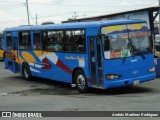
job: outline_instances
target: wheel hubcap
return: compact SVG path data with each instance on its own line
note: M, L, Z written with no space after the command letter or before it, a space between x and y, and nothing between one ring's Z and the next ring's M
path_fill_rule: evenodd
M86 85L84 76L82 75L78 75L77 78L77 84L80 89L84 89Z

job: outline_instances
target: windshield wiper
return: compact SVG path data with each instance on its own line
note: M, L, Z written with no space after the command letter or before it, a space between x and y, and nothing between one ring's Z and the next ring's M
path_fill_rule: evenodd
M126 57L122 58L122 63L124 63L126 61Z
M138 50L132 53L135 55L140 55L144 60L146 58L144 54L145 53L149 51L145 50L140 51L142 50Z
M129 38L129 45L128 43L129 48L134 55L140 55L144 60L146 58L144 54L145 53L149 51L145 50L137 50L133 43L132 44L132 40Z

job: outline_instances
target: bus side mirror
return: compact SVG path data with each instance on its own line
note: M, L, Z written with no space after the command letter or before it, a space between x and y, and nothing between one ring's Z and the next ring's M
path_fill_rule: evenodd
M110 50L110 41L108 36L106 36L103 38L104 42L104 50L106 51Z
M105 51L109 51L110 49L110 41L108 35L102 34L98 34L98 37L102 39L103 41L104 52Z

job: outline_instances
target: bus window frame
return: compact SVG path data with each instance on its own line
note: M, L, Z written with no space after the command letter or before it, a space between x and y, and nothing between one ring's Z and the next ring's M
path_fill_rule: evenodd
M50 32L56 32L56 34L58 30L59 31L63 32L63 37L65 36L64 32L65 34L64 30L58 29L60 30L50 29L47 31L47 34ZM57 50L58 51L52 50L48 50L48 47L46 45L47 49L47 52L65 52L62 50L63 51L59 51ZM49 37L47 39L47 43L50 43L48 41ZM55 42L51 44L56 44L58 42ZM63 44L61 43L63 42L59 43L59 44ZM47 35L47 36L48 36L49 35Z
M25 31L21 30L23 31L16 31L18 32L18 36L19 40L18 45L19 50L29 51L33 51L34 50L33 47L33 43L31 34L32 30L23 30ZM30 47L32 48L28 49L20 49L20 37L20 33L24 33L22 32L29 32L30 34L30 40L31 46ZM22 37L22 34L21 36ZM22 38L21 38L21 39L22 39Z
M33 51L42 51L42 32L40 31L31 31L31 37L32 39L31 40L33 48L32 47ZM37 49L33 46L35 45L34 41L35 43L34 34L40 34L40 49ZM33 36L32 37L32 35L33 35Z

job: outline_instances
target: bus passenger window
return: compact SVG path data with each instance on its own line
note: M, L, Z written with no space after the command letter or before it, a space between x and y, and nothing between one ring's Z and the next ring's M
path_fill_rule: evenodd
M71 52L84 53L85 51L86 46L85 43L86 42L85 37L84 30L74 30L70 31L66 31L66 50L67 52Z
M37 50L41 50L41 42L40 33L34 33L33 37L34 39L34 49Z
M47 42L48 36L47 31L43 31L42 34L42 49L43 51L47 51L48 41Z
M48 43L48 47L47 45L48 51L62 51L62 40L64 36L63 33L63 31L49 31L48 34L48 41L47 39Z
M31 39L30 32L20 32L19 35L19 45L20 47L18 48L26 50L31 50Z

